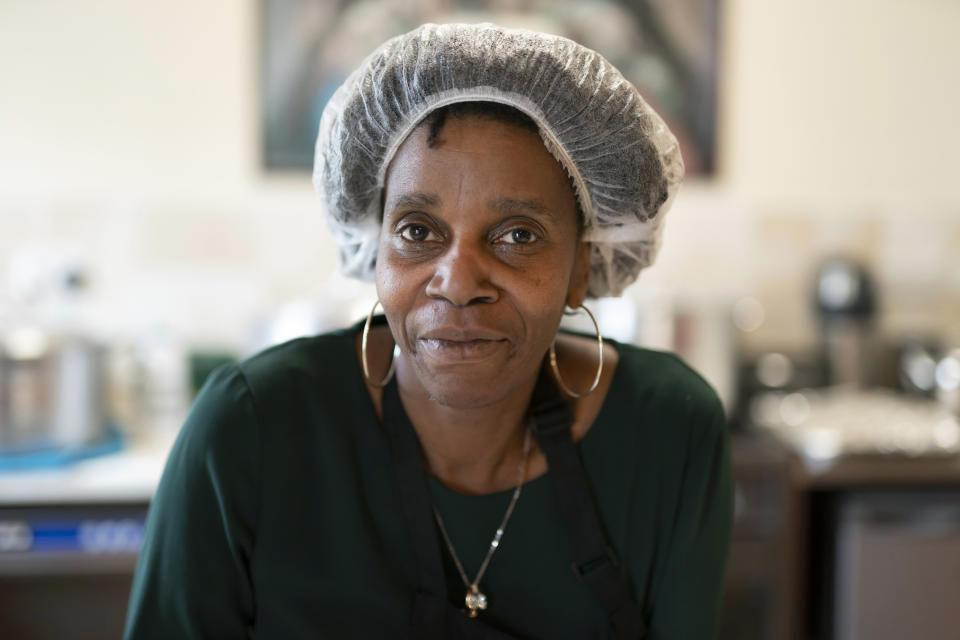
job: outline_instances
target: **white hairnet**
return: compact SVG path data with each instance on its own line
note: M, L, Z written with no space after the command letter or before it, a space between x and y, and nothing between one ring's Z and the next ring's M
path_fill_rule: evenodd
M591 242L590 297L619 295L657 255L663 219L685 171L676 138L630 83L601 55L566 38L526 30L508 29L489 24L427 24L390 40L375 50L335 93L322 114L315 155L314 184L326 203L330 226L339 247L339 267L345 275L373 280L381 225L381 197L387 166L400 145L427 113L454 102L491 101L508 104L529 115L539 127L544 144L570 175L584 220L584 240Z

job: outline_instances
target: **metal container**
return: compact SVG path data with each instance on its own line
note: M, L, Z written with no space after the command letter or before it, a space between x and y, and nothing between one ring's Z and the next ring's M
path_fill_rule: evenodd
M105 388L105 348L87 338L67 335L55 335L33 326L22 326L0 335L0 454L18 454L53 449L78 448L102 440L106 431Z
M825 261L819 269L816 280L815 306L819 317L825 355L831 384L863 388L874 385L876 342L874 321L877 310L877 298L872 278L865 267L848 258L834 257Z

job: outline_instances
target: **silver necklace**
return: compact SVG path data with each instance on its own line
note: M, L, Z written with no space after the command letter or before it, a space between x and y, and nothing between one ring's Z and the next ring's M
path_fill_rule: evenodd
M488 605L488 598L478 589L478 584L482 578L496 549L498 548L506 526L517 504L526 475L527 460L531 444L531 431L528 426L525 435L523 449L523 459L519 467L519 476L518 483L503 518L492 539L486 555L473 581L469 580L461 562L458 557L435 504L433 508L436 520L446 544L467 591L465 601L469 617L473 618L477 617L479 610L485 610Z

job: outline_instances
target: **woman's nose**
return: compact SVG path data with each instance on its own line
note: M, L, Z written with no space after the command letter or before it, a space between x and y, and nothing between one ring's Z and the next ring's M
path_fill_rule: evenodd
M465 306L472 303L487 303L497 301L498 291L491 280L492 256L486 255L481 248L473 247L462 241L451 246L435 263L435 271L426 288L427 296L442 298L457 306Z

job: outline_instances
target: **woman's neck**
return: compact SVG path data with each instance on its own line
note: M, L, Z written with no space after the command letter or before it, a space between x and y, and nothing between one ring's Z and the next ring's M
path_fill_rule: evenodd
M397 372L400 395L407 413L416 431L423 450L426 470L454 490L469 494L483 494L510 489L517 485L519 465L524 461L524 441L528 405L536 381L533 377L527 385L516 389L502 400L486 406L465 408L445 406L432 400L417 380L415 374L400 361Z
M535 380L532 376L528 388L518 390L502 402L480 408L467 410L441 405L430 398L411 371L407 371L401 358L397 372L400 395L423 448L426 469L449 487L462 493L479 495L513 488L517 481L517 466L523 459L523 442L526 415ZM567 383L578 389L587 389L596 370L595 342L575 336L560 335L558 339ZM599 412L612 380L619 358L617 351L609 344L605 344L603 376L596 390L586 398L570 401L575 417L571 432L575 443L582 438ZM388 370L394 340L384 327L370 332L372 377L380 381ZM538 477L547 472L547 460L533 440L526 480ZM367 389L378 417L382 417L382 390L367 383ZM358 363L361 358L361 341L358 333L354 338Z

